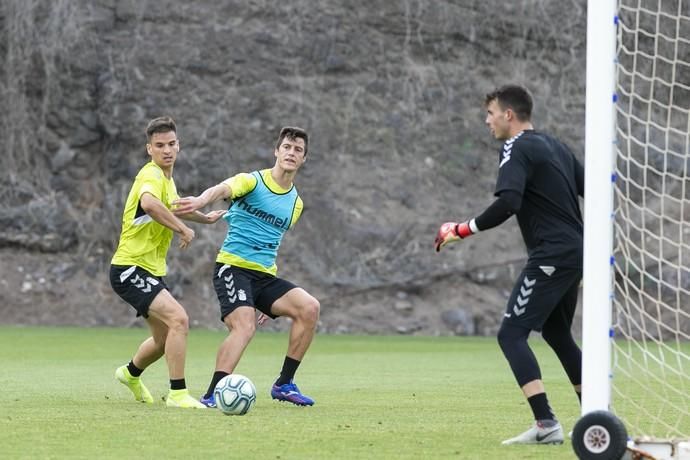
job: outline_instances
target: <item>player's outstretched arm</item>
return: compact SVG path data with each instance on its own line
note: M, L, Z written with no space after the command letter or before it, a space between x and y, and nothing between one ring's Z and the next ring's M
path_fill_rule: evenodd
M195 211L191 213L176 215L181 219L193 222L205 224L212 224L218 221L224 216L227 211L225 210L215 210L207 213L203 213L199 211Z
M474 219L460 223L452 222L443 223L437 234L434 245L437 252L448 243L458 241L481 231L487 230L501 224L514 214L518 212L521 206L522 200L522 194L512 190L501 191L498 197L484 212Z
M195 236L195 232L184 224L181 220L168 210L166 206L156 197L149 193L144 193L140 199L140 203L143 210L155 221L179 234L181 239L180 246L183 250L189 245Z
M232 189L225 183L221 183L207 189L201 194L198 196L190 196L177 199L173 203L173 212L177 215L183 215L190 214L216 201L232 196Z

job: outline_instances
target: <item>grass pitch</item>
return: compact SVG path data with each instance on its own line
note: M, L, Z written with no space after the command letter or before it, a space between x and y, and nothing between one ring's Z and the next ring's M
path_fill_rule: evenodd
M168 391L167 371L163 359L148 368L142 377L157 401L152 406L135 402L125 387L114 379L114 369L128 361L141 341L147 337L147 329L109 329L0 327L0 458L14 459L107 458L137 458L360 459L571 459L575 457L568 439L562 446L502 446L499 442L528 428L532 417L494 338L435 338L388 336L317 336L295 379L302 391L316 399L314 407L298 407L270 400L269 389L282 364L287 342L286 334L257 333L236 371L251 377L258 390L257 402L250 413L242 417L225 416L217 410L168 409L161 399ZM541 366L550 401L566 432L571 429L579 414L578 402L559 363L542 341L531 340ZM197 397L205 390L214 367L216 349L225 333L202 330L190 331L186 378L191 392Z

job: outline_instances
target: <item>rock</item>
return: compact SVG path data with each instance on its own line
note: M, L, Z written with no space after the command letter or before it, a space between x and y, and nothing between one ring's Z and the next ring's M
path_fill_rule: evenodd
M394 310L400 313L410 313L414 308L412 303L408 301L404 300L396 300L393 305L394 306Z
M451 310L446 310L441 313L441 318L445 325L454 332L455 335L474 335L476 330L473 316L463 309L453 309Z
M51 166L53 171L56 172L62 169L66 166L72 161L76 154L76 152L69 147L65 141L61 141L60 146L57 152L52 156L51 161Z

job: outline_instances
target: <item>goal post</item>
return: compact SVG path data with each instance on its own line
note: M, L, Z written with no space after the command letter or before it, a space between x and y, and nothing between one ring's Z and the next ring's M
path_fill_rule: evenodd
M573 429L573 447L580 458L619 458L601 455L614 444L624 443L658 459L690 460L690 258L690 0L588 0L585 154L585 196L584 217L582 417Z
M611 325L611 276L613 212L613 185L615 157L615 112L616 0L588 0L587 23L585 157L584 245L583 264L583 361L582 384L582 413L609 409L610 395L611 341L609 333Z

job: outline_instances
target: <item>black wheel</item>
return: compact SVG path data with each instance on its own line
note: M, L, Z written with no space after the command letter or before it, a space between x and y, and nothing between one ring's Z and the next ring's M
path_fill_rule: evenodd
M627 431L623 423L615 416L607 411L593 411L578 420L573 429L572 438L573 449L580 460L620 460L626 451L627 441Z

